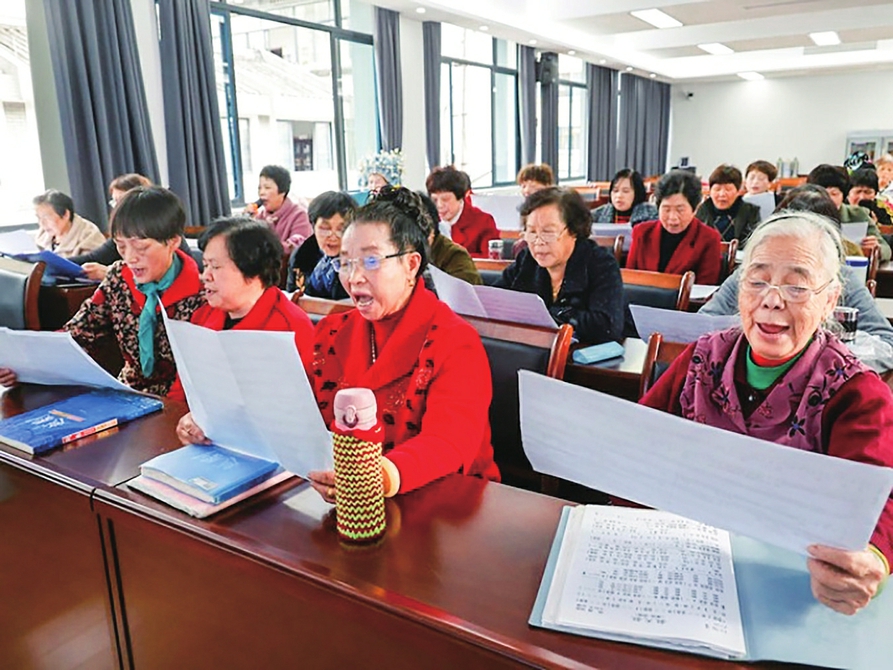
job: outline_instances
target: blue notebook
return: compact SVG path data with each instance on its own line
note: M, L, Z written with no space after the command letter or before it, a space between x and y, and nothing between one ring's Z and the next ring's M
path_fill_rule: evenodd
M108 390L96 390L17 415L0 421L0 441L13 447L32 454L39 454L55 447L110 428L162 409L163 401L140 394Z
M805 557L752 539L731 534L731 549L734 577L745 644L745 653L736 658L748 661L776 661L824 667L870 670L888 666L893 654L893 637L889 633L893 624L893 599L889 587L854 617L839 614L816 601L811 592ZM730 656L701 646L660 641L620 634L544 622L544 612L553 580L564 568L559 565L559 557L568 527L571 507L566 507L562 512L557 531L529 621L531 625L580 635L726 658ZM575 549L586 548L584 542Z
M197 499L213 504L218 504L256 485L274 474L280 467L278 463L251 456L215 445L196 445L192 444L158 456L141 465L141 475L159 481Z
M42 250L36 253L18 254L15 258L29 262L34 263L42 261L46 264L44 277L51 283L58 279L68 279L82 281L89 283L93 280L88 279L82 267L63 257L49 250Z

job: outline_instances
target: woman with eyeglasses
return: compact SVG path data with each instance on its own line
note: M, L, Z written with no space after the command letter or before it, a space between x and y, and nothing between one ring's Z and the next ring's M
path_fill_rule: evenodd
M191 256L180 249L186 216L181 200L168 189L153 186L136 188L127 192L111 214L111 234L122 260L109 266L107 274L94 293L64 327L88 353L105 338L110 337L116 341L124 363L118 378L133 389L159 395L167 394L176 377L175 364L160 312L163 308L171 319L188 320L204 302L198 268ZM14 372L0 369L0 384L6 385L16 379Z
M520 210L523 228L523 238L527 244L512 265L505 269L495 286L512 290L539 294L557 324L569 323L573 326L575 337L583 343L592 344L621 340L625 313L622 281L617 263L613 255L589 239L592 224L589 210L578 193L571 189L550 187L536 192L527 197Z
M837 228L823 216L804 211L775 214L754 230L746 248L738 297L741 327L705 335L686 348L640 402L694 421L801 450L888 467L893 466L893 394L888 386L827 329L840 294L843 252ZM817 545L809 548L808 564L813 594L819 601L837 611L851 614L868 604L889 572L889 562L893 557L893 499L887 501L869 545L862 551L849 551Z
M202 234L198 244L203 251L204 267L201 277L207 302L192 315L191 322L217 331L229 330L281 331L294 333L295 344L305 366L309 368L312 361L313 325L306 313L291 301L278 287L283 246L275 232L265 223L244 216L215 220ZM185 393L178 377L167 396L172 399L186 402ZM187 414L178 425L178 433L183 440L191 427L191 418Z
M363 387L373 390L385 432L383 466L387 495L408 492L453 472L499 481L499 472L493 460L488 412L492 393L489 362L477 332L426 288L421 278L429 257L421 219L427 215L418 196L406 188L385 187L346 224L341 249L335 268L356 309L326 317L316 327L312 381L319 406L327 425L332 423L334 395L342 388ZM330 503L334 500L334 472L310 472L312 486Z
M345 227L357 208L353 199L345 193L327 191L317 196L309 205L309 215L314 227L314 235L293 251L289 260L286 290L290 292L300 291L302 295L339 300L347 298L348 294L339 280L333 264L340 253L342 238Z
M721 238L719 233L696 218L695 211L701 198L701 184L696 176L686 171L672 170L661 177L655 189L658 212L658 220L640 224L633 229L632 239L626 264L626 268L680 274L690 270L695 273L695 282L702 284L717 284L721 269Z

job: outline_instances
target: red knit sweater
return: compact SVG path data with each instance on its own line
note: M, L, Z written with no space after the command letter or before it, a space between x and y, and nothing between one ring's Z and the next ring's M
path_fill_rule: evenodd
M295 343L304 365L305 369L309 370L312 360L313 325L306 313L286 297L278 287L268 287L246 316L233 326L232 330L246 330L294 332ZM192 323L217 331L223 330L227 314L224 310L218 309L206 304L197 310L190 319ZM185 394L178 375L168 395L171 399L186 402Z
M333 398L340 388L365 387L374 391L378 406L378 416L385 428L384 453L400 472L400 493L411 491L445 475L457 472L499 481L499 472L493 460L488 413L492 391L488 360L477 332L419 283L404 310L375 325L377 360L372 364L372 324L355 311L327 316L316 327L312 381L318 404L327 426L333 422Z

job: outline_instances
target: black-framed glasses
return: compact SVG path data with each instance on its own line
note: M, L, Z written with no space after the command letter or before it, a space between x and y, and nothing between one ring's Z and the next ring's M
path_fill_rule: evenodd
M365 272L374 272L380 269L383 261L388 259L402 256L411 252L409 251L402 251L387 255L372 254L358 258L349 259L345 258L333 258L332 264L337 273L350 276L357 267L362 267Z

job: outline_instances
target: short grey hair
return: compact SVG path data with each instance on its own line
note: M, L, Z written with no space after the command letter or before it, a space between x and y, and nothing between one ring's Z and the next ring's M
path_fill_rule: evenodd
M794 237L802 240L819 237L823 267L834 280L841 284L841 267L845 262L846 258L839 230L833 221L822 215L808 211L785 210L772 215L758 226L747 241L742 266L744 270L750 265L754 251L769 239L777 237Z

